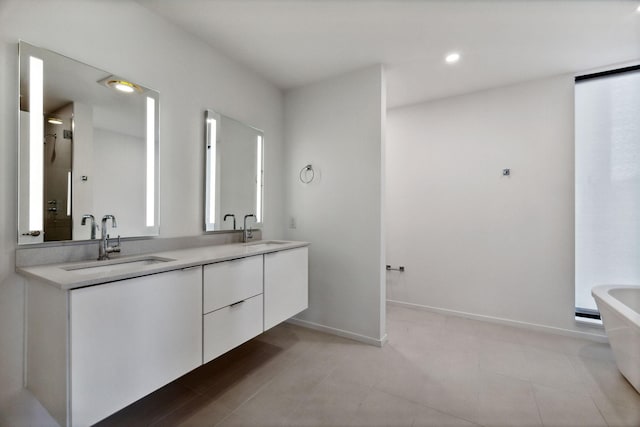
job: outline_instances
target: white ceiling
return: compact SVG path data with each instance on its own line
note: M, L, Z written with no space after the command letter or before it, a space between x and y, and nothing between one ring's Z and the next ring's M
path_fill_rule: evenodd
M456 0L440 1L394 0L378 1L352 0L137 0L142 4L204 40L213 47L251 68L284 90L381 62L387 70L388 104L390 108L557 74L579 72L606 65L640 60L640 1L590 0L519 0ZM452 66L444 64L445 53L456 50L462 54L461 62Z

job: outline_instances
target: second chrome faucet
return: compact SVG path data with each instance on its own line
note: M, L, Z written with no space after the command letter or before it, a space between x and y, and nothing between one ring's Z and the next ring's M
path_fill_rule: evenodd
M86 225L89 218L90 222L90 239L96 239L96 234L98 227L98 226L93 215L89 214L86 214L82 216L81 225Z
M234 214L225 214L223 220L224 221L226 221L228 217L234 218L233 219L233 230L236 230L236 219Z
M247 228L247 219L253 217L255 221L257 217L253 214L249 214L244 216L244 221L243 238L243 242L247 242L252 239L253 239L253 231L251 228Z
M118 234L117 243L114 247L109 245L109 236L106 231L107 227L107 222L110 218L112 223L112 228L117 228L117 224L115 216L111 215L104 215L101 221L101 240L99 244L99 253L98 260L105 260L109 259L109 253L120 253L120 237Z

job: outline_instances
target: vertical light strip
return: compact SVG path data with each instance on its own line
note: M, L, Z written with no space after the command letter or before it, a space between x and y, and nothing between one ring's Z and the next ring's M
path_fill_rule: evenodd
M43 171L44 167L43 128L43 61L35 57L30 57L29 66L29 140L29 230L34 231L43 230Z
M262 157L263 143L262 136L258 134L257 139L257 150L256 183L256 222L260 223L262 214Z
M217 122L215 118L210 118L206 121L209 128L209 136L210 136L208 153L209 159L209 209L209 216L208 221L211 225L215 223L216 182L216 164L217 142Z
M67 197L66 214L67 216L71 216L71 202L72 192L71 194L72 188L72 171L70 170L68 171L67 180Z
M147 117L146 140L146 227L152 227L155 225L155 138L155 101L152 97L147 97Z

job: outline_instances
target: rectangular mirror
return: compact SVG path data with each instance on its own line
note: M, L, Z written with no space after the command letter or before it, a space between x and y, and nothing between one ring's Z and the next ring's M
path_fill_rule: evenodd
M158 196L159 158L159 93L134 82L79 62L51 51L19 42L19 177L18 244L26 244L56 241L87 240L100 237L100 231L92 226L90 215L98 222L106 214L114 215L117 219L118 228L109 232L124 237L154 236L159 234Z
M248 226L253 228L260 227L263 222L263 152L264 136L262 131L208 109L205 113L205 138L206 166L205 189L205 231L232 230L242 230L244 215L256 215L248 220Z

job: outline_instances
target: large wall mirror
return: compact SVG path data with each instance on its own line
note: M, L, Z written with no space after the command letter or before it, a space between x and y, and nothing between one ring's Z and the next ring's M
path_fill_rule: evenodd
M263 153L264 135L262 131L208 109L205 113L205 144L206 160L205 197L205 231L242 230L245 215L255 215L248 219L247 227L260 227L263 222Z
M126 237L153 236L159 233L158 195L159 159L159 93L124 78L79 62L51 51L19 42L19 179L18 244L25 244L55 241L88 240L100 237L100 232L91 225L90 214L98 223L105 214L116 216L118 228L109 232Z

